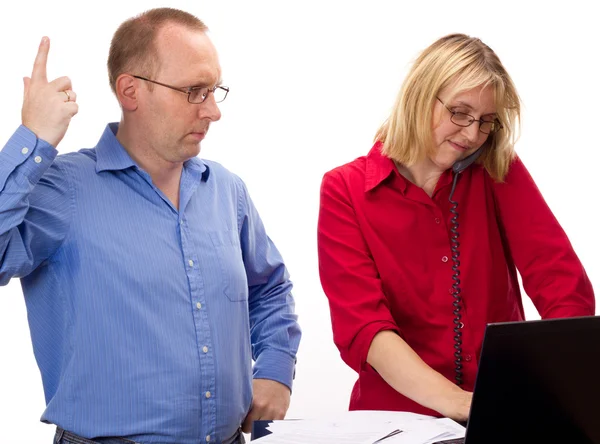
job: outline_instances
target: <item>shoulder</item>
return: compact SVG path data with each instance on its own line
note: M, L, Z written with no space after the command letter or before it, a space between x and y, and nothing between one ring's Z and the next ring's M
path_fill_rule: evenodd
M351 161L336 167L328 171L324 175L324 177L343 179L349 179L364 178L366 169L367 160L367 156L361 156Z
M509 188L518 188L531 186L535 186L535 183L533 179L521 158L515 155L510 164L507 174L502 182L494 182L496 189Z
M328 190L332 191L335 190L344 194L350 193L355 194L350 190L354 190L359 193L365 190L367 175L367 170L368 156L361 156L351 161L336 167L326 172L323 177L321 187L322 193L327 193Z
M203 159L200 162L204 163L209 170L209 180L213 180L216 185L220 187L223 186L229 186L239 190L245 190L245 185L243 181L239 176L228 169L221 164L215 161Z
M96 161L96 153L95 149L81 149L81 151L59 154L54 161L54 165L60 168L64 169L66 168L74 170L82 170L95 169Z

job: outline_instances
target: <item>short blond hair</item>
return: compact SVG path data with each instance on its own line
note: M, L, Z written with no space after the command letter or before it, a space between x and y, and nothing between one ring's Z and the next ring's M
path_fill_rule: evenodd
M489 86L493 88L497 115L503 128L489 136L489 147L482 154L478 160L495 180L502 181L506 175L514 155L514 147L519 135L520 113L520 99L512 80L494 51L480 40L463 34L451 34L439 39L423 51L412 66L401 88L390 116L378 130L375 140L383 143L382 154L408 167L421 159L433 148L432 128L433 106L440 91L451 86L450 94L451 98L462 92L475 88Z
M207 26L195 16L184 11L172 8L154 8L127 20L120 25L112 38L107 65L111 89L116 93L116 80L123 73L133 73L147 77L151 77L159 70L159 59L155 43L156 34L167 23L184 26L190 29L204 32L208 31Z

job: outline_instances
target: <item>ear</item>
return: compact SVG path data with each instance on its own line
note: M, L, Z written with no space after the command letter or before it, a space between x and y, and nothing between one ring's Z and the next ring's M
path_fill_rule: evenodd
M117 78L115 87L118 100L124 111L135 111L138 107L138 94L139 92L138 87L139 83L135 78L128 74L122 74Z

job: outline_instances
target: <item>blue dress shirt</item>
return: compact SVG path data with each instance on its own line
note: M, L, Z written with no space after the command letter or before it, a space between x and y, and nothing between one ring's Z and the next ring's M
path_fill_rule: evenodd
M250 408L253 378L273 379L291 387L300 335L288 275L280 254L266 234L265 229L242 181L217 163L193 158L185 162L181 178L179 211L154 184L148 174L138 167L115 137L117 124L109 124L96 147L58 156L56 149L21 125L0 153L0 285L4 285L13 277L21 277L35 356L41 372L47 407L41 419L84 437L120 436L144 443L194 444L220 442L233 436Z

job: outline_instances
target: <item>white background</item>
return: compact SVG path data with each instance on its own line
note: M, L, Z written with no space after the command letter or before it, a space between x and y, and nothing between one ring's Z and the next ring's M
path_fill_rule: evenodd
M407 68L418 52L443 35L457 31L479 37L497 52L516 84L524 103L523 131L517 149L572 242L593 283L600 281L599 232L596 216L600 127L598 69L600 36L598 2L469 1L463 0L425 1L194 1L168 1L169 5L194 13L207 23L220 54L225 82L232 91L221 107L223 115L202 144L202 156L222 162L245 180L269 233L285 257L295 285L294 292L304 334L298 358L297 377L288 417L307 418L345 411L355 374L343 364L332 342L328 306L320 286L317 263L316 232L320 180L324 172L368 152L375 132L389 111ZM141 1L59 2L19 1L3 7L0 17L0 84L2 89L0 147L19 125L23 75L29 75L41 36L51 37L48 77L71 76L81 108L58 150L66 152L95 145L107 122L120 120L120 111L108 85L105 63L112 34L122 21L144 10L166 4L152 0ZM2 443L51 443L54 429L38 422L44 407L41 380L32 352L20 282L14 280L0 291L0 437ZM539 317L527 298L526 311L529 318Z

